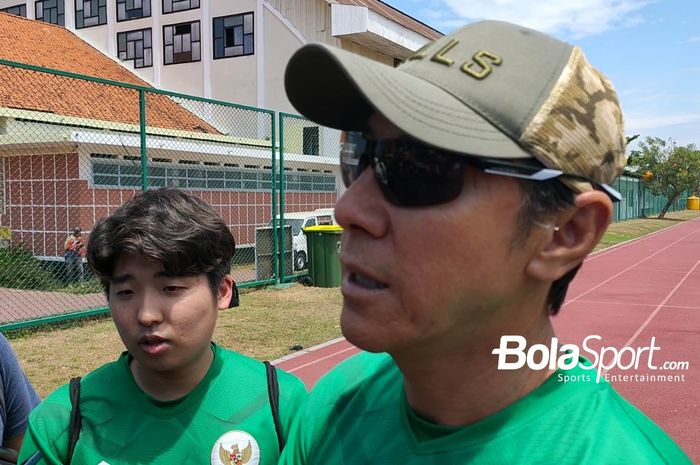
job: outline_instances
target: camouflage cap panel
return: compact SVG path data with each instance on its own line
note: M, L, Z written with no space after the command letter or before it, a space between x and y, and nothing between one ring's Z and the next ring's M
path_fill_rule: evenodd
M590 65L579 47L574 47L570 58L560 78L548 98L522 134L519 143L546 166L568 172L583 175L599 183L610 184L621 174L626 164L625 148L626 140L624 135L621 109L614 89L610 81ZM564 180L574 190L580 192L591 190L592 186L586 182Z

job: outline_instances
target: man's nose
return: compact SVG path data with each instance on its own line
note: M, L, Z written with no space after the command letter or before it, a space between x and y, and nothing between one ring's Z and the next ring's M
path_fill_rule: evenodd
M357 228L364 230L372 236L381 237L386 231L388 224L387 208L391 207L384 197L374 176L373 169L369 167L363 171L360 175L347 189L337 201L335 209L335 216L338 223L346 230Z
M162 299L159 298L151 292L146 292L144 295L139 308L137 317L138 319L138 323L142 326L148 327L153 326L159 323L163 320L163 304Z

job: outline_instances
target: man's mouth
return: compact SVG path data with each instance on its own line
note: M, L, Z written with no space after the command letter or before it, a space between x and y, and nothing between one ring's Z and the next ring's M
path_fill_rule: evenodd
M349 281L355 284L366 289L375 290L384 289L388 287L387 285L381 282L375 280L365 275L357 273L349 273Z
M149 335L147 336L141 336L137 342L140 347L146 352L153 355L157 354L161 352L167 348L168 344L168 340L162 337L153 335Z

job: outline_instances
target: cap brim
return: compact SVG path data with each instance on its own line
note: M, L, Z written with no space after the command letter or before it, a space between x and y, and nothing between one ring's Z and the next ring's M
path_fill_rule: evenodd
M365 123L374 111L378 111L402 131L426 143L447 150L478 156L498 158L532 158L531 154L522 149L519 145L463 102L437 86L409 73L334 47L321 44L310 44L301 48L292 56L286 69L285 84L287 95L292 104L302 115L322 125L344 130L365 130Z

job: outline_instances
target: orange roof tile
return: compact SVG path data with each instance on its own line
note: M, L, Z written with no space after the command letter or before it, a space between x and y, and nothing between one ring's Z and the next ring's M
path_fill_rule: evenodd
M47 112L68 116L139 125L138 92L134 90L0 65L0 108L13 108ZM65 28L0 12L0 59L44 67L147 87L151 86ZM155 94L147 94L147 124L154 127L210 133L218 133L214 128L166 96Z
M444 37L442 33L427 25L385 3L380 0L327 0L328 3L337 3L345 5L352 5L365 6L370 10L403 26L418 33L431 40L435 40Z

